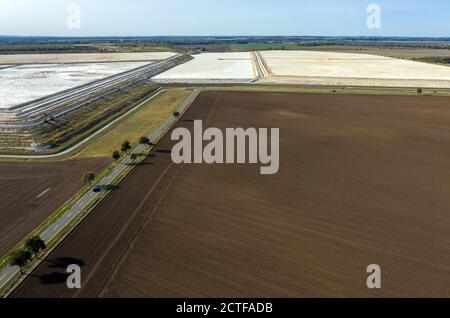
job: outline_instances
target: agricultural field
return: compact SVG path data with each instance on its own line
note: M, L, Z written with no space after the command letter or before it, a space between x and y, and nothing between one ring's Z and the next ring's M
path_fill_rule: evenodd
M148 62L124 62L122 63L75 64L36 64L20 66L0 70L0 80L2 84L0 87L0 108L4 109L12 107L69 89L77 87L88 83L143 66L148 64Z
M141 53L81 53L75 54L71 53L65 54L22 54L0 55L0 64L53 64L76 63L90 63L115 62L156 61L166 59L176 55L176 53L170 52L143 52Z
M82 160L42 163L0 163L0 255L2 255L30 233L61 206L79 191L83 186L81 178L84 173L92 171L98 173L108 166L110 160L102 158L100 159Z
M120 185L27 279L14 293L13 297L361 297L449 297L450 274L449 227L450 138L448 132L450 114L449 97L412 96L349 95L205 91L176 125L193 130L193 119L203 119L206 127L249 127L280 128L280 173L272 176L260 176L259 165L174 165L170 157L170 132L158 143L152 154L129 175ZM82 266L84 287L78 291L65 288L67 259ZM383 271L383 288L378 290L366 289L367 265L381 264Z
M294 43L280 43L266 44L262 43L260 44L257 43L253 44L233 44L229 45L229 50L232 52L249 52L253 51L272 50L299 50L300 48L300 44Z
M377 55L395 58L400 59L408 59L412 60L430 57L434 57L438 56L445 57L450 57L450 49L437 49L415 48L390 48L392 49L384 48L357 48L333 46L328 47L314 47L308 49L315 51L332 51L344 53L349 53L366 54ZM307 48L302 48L298 48L302 50L307 50Z
M193 50L195 50L203 52L217 52L215 53L224 52L228 52L229 50L229 45L225 44L191 44L189 45L177 45L176 47L180 49L188 51Z
M221 83L230 82L250 82L257 77L253 63L251 53L202 53L204 54L194 55L194 59L184 64L178 66L154 77L153 81L161 83L208 83L217 82Z
M365 54L342 53L309 51L262 51L261 55L265 61L268 69L273 76L261 81L266 82L308 84L341 85L420 87L450 88L450 67L443 66L385 57Z
M243 52L275 50L291 50L314 51L363 54L368 54L403 59L411 59L437 56L450 57L450 50L442 44L436 46L438 48L422 48L405 45L404 47L398 46L381 45L378 43L370 45L356 44L357 45L341 44L334 44L304 43L306 42L292 43L277 43L265 44L267 43L234 44L228 45L231 52Z
M113 151L119 150L123 141L128 140L131 142L133 147L137 145L139 138L147 135L156 128L161 121L172 115L175 110L179 107L192 91L191 89L170 89L164 92L154 99L148 102L141 108L129 117L122 121L103 135L97 138L79 153L74 157L81 158L104 157L110 157Z
M378 87L356 86L335 86L313 85L304 86L296 85L267 85L259 84L257 85L229 85L221 87L217 86L208 89L222 91L236 91L259 92L288 93L305 93L336 94L381 95L393 95L397 96L405 95L410 96L412 95L417 96L417 88L395 87ZM450 89L443 89L423 88L421 96L450 96Z

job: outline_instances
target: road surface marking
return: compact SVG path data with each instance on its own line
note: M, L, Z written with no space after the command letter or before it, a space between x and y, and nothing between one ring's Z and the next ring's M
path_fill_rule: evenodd
M36 199L38 199L42 197L52 189L53 188L49 188L47 189L38 195L37 194Z

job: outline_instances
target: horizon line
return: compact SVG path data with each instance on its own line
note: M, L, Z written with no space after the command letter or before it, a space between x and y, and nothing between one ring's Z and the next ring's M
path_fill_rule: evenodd
M410 38L429 39L446 39L450 40L450 36L412 36L390 35L90 35L82 36L84 35L76 36L52 35L16 35L0 34L0 37L23 38L187 38L191 37L196 38L211 38L209 37L217 38L248 37L262 38L273 37L277 37L284 38L288 37L293 38L401 38L406 39Z

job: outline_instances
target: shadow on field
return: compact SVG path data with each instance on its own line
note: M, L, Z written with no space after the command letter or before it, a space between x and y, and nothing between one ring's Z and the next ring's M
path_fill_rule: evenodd
M85 265L84 261L75 258L69 257L62 257L55 260L46 260L44 261L50 263L49 268L53 268L63 270L64 272L56 271L49 274L42 275L37 277L39 278L41 284L50 285L62 284L66 283L68 277L69 277L70 273L65 273L66 269L71 265L77 265L81 267Z
M62 258L58 258L55 260L45 260L50 263L49 268L58 268L65 269L70 265L77 265L81 267L82 267L86 264L83 261L75 258L69 257L60 257Z
M142 162L135 165L138 166L147 166L154 165L154 163L150 162Z
M40 283L40 284L49 285L63 284L67 282L67 278L69 277L69 274L67 273L53 272L53 273L40 276L39 275Z
M154 165L154 163L150 162L135 162L127 164L127 166L132 167L136 167L150 165Z
M173 152L170 150L157 150L156 153L165 154L170 154Z

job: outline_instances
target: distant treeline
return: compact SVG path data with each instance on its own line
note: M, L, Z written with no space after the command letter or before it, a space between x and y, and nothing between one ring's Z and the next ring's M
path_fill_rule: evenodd
M337 44L341 43L348 44L352 42L379 43L387 43L392 42L397 43L401 42L406 43L441 43L446 42L450 45L450 38L432 38L400 37L344 37L322 36L197 36L174 36L134 37L84 37L79 38L71 37L66 38L62 37L20 37L0 36L0 45L45 44L85 44L108 43L118 43L123 42L127 43L136 42L144 42L156 44L184 45L188 44L193 45L218 44L248 44L287 43L315 42L324 43Z
M377 48L398 48L437 49L450 49L450 42L443 41L441 42L434 42L410 41L412 42L402 41L397 42L391 41L362 41L300 41L296 42L278 41L261 41L257 42L237 41L232 44L243 45L274 45L278 46L280 45L287 44L301 46L305 47L328 46L343 46L354 47Z
M66 52L94 52L98 50L93 47L83 46L79 46L72 44L37 44L35 45L0 45L0 54L9 53L28 53L26 52L35 53L45 53Z
M420 61L432 63L443 64L450 64L450 56L431 56L429 57L425 57L415 58L415 60Z
M450 38L413 38L391 37L341 37L277 36L261 37L257 36L215 37L126 37L122 38L118 37L61 38L45 37L14 37L0 36L0 54L28 52L36 52L40 53L51 52L129 52L150 51L162 48L180 50L191 47L197 47L201 50L227 51L234 45L241 46L260 47L267 46L276 48L295 49L295 47L338 46L365 48L378 48L382 49L395 48L424 49L450 49Z

